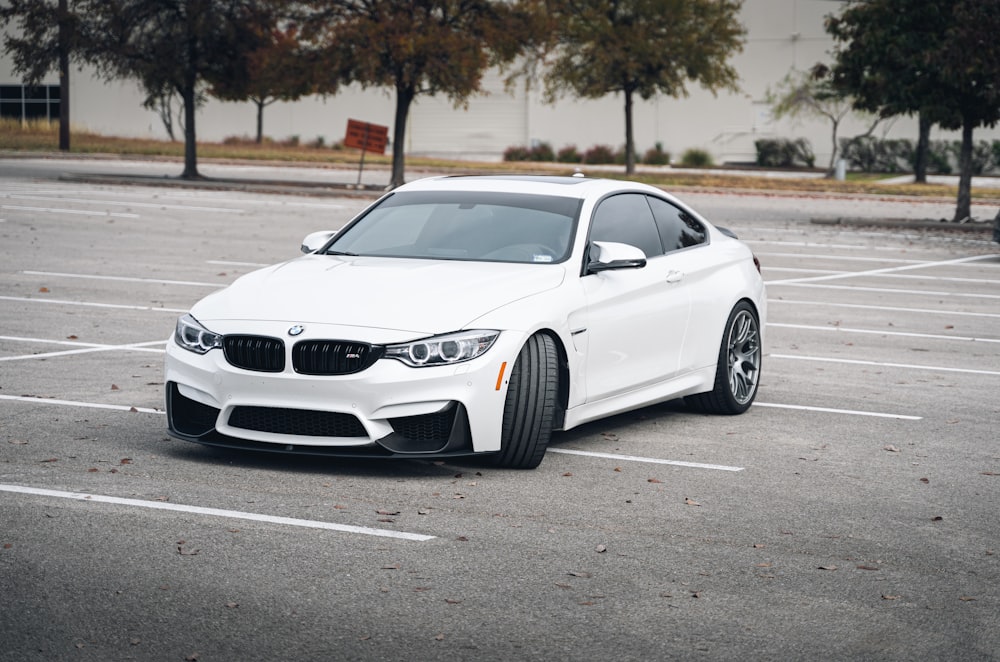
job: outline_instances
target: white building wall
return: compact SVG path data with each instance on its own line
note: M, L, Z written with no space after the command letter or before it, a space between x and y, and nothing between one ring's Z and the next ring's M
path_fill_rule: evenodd
M825 120L773 120L765 101L767 89L776 85L792 68L807 69L817 62L829 62L832 42L823 29L824 17L845 4L837 0L745 0L741 18L748 31L745 49L731 60L740 76L740 92L714 95L691 83L686 98L658 97L634 104L636 150L641 154L658 142L677 159L688 148L709 150L716 162L752 162L755 157L754 141L760 137L808 138L821 166L827 163L832 148L829 122ZM498 160L507 147L545 141L557 149L573 144L581 151L600 143L617 148L624 144L624 109L621 94L597 100L582 100L564 95L553 104L543 104L539 90L526 91L521 83L512 94L505 89L500 75L492 71L483 82L488 94L476 96L459 108L445 98L418 97L411 111L406 149L409 155L434 155L480 160ZM349 87L332 97L312 97L295 102L271 104L264 113L264 134L279 141L296 135L304 143L322 137L327 145L343 139L348 117L392 126L395 100L389 90ZM161 139L168 137L157 113L142 108L142 92L130 81L105 82L86 70L71 75L71 114L74 127L104 134ZM252 136L255 131L255 107L248 103L229 103L211 100L198 112L198 137L204 141L220 141L229 136ZM902 117L876 133L888 137L916 139L916 120ZM838 135L846 137L865 131L868 122L856 116L844 122ZM17 83L8 60L0 56L0 83ZM976 139L995 138L999 132L979 129ZM932 138L957 140L958 133L937 132Z

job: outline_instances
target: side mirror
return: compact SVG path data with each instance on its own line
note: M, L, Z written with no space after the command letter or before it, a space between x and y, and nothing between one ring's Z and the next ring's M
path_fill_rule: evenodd
M587 266L587 273L595 273L610 270L633 269L646 267L646 257L643 251L635 246L614 242L593 241L590 248L590 260Z
M311 253L316 251L323 247L336 233L336 231L320 231L311 233L302 240L301 249L302 253Z

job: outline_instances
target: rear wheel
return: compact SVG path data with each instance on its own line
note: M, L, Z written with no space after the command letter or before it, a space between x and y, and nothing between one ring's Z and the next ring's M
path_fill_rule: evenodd
M557 407L559 363L557 347L552 337L542 334L536 334L528 339L520 351L510 374L502 421L501 449L494 459L498 466L521 469L532 469L540 464L551 436Z
M759 320L752 306L745 301L741 301L733 309L726 324L719 354L714 389L709 392L688 396L687 401L702 411L719 414L741 414L749 408L757 393L762 357L760 338Z

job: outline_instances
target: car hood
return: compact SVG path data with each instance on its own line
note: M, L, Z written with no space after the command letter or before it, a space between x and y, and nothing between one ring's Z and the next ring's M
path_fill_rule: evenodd
M247 274L228 287L203 299L190 312L202 322L251 320L290 323L330 324L403 331L427 335L459 330L481 316L506 304L556 287L565 279L565 269L560 265L544 265L316 255L309 255Z

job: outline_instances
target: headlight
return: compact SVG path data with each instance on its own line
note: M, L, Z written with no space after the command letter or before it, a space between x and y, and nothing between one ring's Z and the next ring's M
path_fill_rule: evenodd
M402 344L387 346L384 357L397 359L412 367L437 366L458 363L473 359L485 353L492 345L500 331L490 330L470 330L442 335Z
M204 354L213 349L222 348L222 336L206 329L193 317L189 313L179 318L176 325L174 337L175 341L180 347L199 354Z

